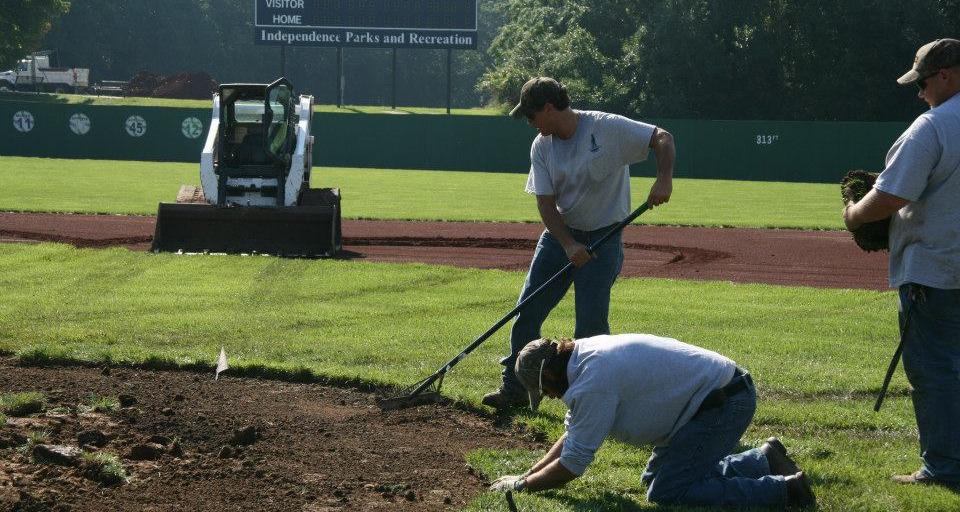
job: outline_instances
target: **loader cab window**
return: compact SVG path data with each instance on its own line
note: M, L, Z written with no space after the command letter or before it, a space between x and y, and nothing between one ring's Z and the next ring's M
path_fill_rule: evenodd
M27 60L22 60L18 62L17 71L23 71L21 72L29 71L29 67L28 62Z
M275 155L280 154L286 143L288 132L288 118L289 114L288 109L291 97L291 92L289 88L283 84L275 88L270 89L267 101L269 110L268 116L269 122L267 143L270 152Z

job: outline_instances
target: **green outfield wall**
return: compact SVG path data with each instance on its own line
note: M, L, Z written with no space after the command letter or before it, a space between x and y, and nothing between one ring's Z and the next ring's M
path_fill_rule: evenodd
M801 182L836 182L849 169L881 170L887 149L909 123L717 121L650 119L674 134L678 152L676 177ZM536 132L525 123L505 116L475 116L394 114L314 113L315 166L453 170L497 172L526 172L529 164L529 145ZM210 120L210 109L109 106L4 101L0 103L0 154L16 156L198 162ZM633 168L635 175L653 174L653 158Z

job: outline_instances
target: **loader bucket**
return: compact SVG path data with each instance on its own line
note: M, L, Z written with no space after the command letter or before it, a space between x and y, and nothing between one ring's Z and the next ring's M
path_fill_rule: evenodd
M341 229L339 195L337 189L323 189L307 197L297 206L271 207L165 203L159 205L152 251L159 252L252 254L267 254L290 257L320 258L332 256L341 249Z

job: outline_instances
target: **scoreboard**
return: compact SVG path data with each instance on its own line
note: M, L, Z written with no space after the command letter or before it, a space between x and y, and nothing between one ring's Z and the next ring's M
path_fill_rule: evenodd
M269 45L302 45L475 49L477 44L477 0L255 0L255 43Z

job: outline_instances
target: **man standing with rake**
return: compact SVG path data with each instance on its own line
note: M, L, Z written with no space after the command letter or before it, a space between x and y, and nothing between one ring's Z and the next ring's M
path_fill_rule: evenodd
M516 118L523 118L540 132L531 146L531 166L525 190L537 196L537 207L545 228L538 242L518 303L523 301L571 261L575 267L572 273L537 297L518 313L511 330L511 353L500 361L503 366L501 388L482 397L483 404L497 409L522 406L527 403L526 393L513 372L516 355L530 341L540 338L542 325L551 311L562 299L571 285L575 288L576 325L574 334L577 338L610 333L608 318L611 289L622 267L623 247L619 231L592 254L586 249L630 214L629 165L645 160L652 148L657 162L657 176L646 201L651 208L668 202L671 194L675 149L672 135L661 128L613 114L572 109L566 88L550 77L538 77L524 83L519 104L509 113Z

